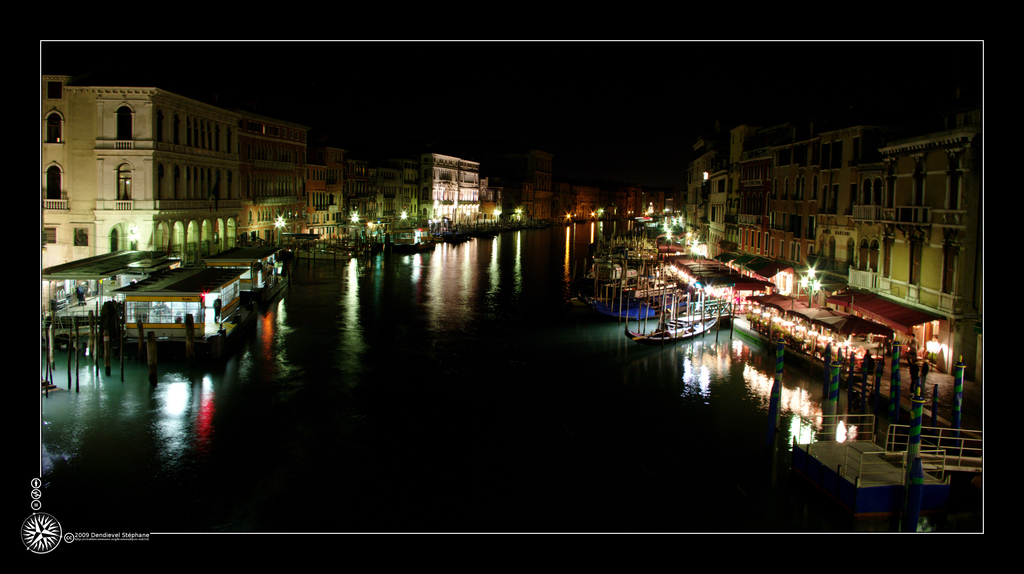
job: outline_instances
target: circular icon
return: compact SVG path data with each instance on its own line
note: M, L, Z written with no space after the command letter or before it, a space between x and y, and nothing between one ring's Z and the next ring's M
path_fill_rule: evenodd
M54 549L60 541L62 536L61 527L58 521L52 516L45 513L34 513L23 522L21 533L23 542L29 551L40 554L47 553Z

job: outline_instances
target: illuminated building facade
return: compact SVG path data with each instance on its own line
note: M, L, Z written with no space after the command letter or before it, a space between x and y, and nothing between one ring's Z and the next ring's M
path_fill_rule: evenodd
M241 116L237 127L242 196L241 201L240 244L274 244L279 241L282 233L306 233L306 196L305 181L307 173L305 165L308 127L247 112L239 112Z
M421 189L420 217L429 220L448 220L454 225L473 225L479 220L480 188L480 163L440 154L431 153L420 156Z
M316 145L310 144L307 149L307 161L306 166L307 230L326 239L336 239L341 237L348 222L345 216L344 206L344 181L346 150L318 142Z
M240 203L239 129L240 115L157 88L73 85L69 76L42 76L41 91L42 150L41 155L42 221L42 267L121 250L147 250L164 252L190 263L235 245Z
M962 355L969 379L980 382L983 350L981 327L983 285L982 260L982 136L980 107L970 106L948 113L944 130L887 142L881 150L885 178L871 179L870 193L864 192L853 201L853 217L858 226L858 249L854 252L861 256L861 264L851 267L849 275L851 286L883 295L888 299L930 315L933 320L914 325L914 333L931 360L943 371L949 372ZM867 191L869 180L865 177L862 189Z

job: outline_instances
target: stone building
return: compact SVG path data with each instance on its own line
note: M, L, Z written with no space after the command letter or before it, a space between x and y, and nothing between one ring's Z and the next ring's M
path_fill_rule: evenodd
M46 267L74 260L124 250L145 250L165 252L190 263L235 245L239 224L242 183L239 164L239 114L153 87L74 85L69 76L42 76L41 93L42 266Z

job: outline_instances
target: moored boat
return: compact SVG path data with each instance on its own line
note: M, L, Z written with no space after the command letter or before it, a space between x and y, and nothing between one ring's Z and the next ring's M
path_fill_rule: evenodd
M690 339L703 334L715 326L718 321L717 317L703 320L689 321L681 319L664 323L650 333L643 333L631 330L627 321L625 328L625 335L640 344L653 345L661 345L674 343Z
M396 235L393 243L392 250L399 253L411 253L428 251L434 248L435 243L429 234L420 229L408 230L399 231Z

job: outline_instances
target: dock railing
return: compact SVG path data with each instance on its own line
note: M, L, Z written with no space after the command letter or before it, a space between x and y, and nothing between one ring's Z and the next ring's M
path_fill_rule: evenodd
M803 420L809 422L812 428L811 437L814 442L866 442L875 442L876 418L873 414L843 414L841 415L830 415L800 416Z
M967 430L944 427L921 427L921 444L920 451L923 465L936 464L938 462L925 457L927 452L932 459L941 452L943 457L942 466L945 471L981 472L983 460L983 438L981 430ZM890 424L886 435L885 450L891 452L905 452L909 445L910 426L901 424Z

